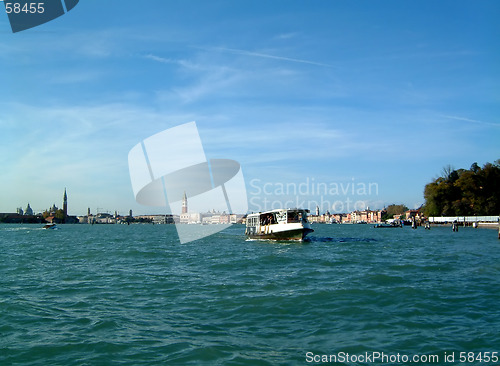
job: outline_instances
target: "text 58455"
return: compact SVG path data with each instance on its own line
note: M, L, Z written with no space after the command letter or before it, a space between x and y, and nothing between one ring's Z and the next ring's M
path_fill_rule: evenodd
M13 13L17 14L21 13L32 14L38 13L39 14L44 13L45 9L44 7L44 3L26 3L22 5L21 3L11 2L5 2L5 6L7 14Z

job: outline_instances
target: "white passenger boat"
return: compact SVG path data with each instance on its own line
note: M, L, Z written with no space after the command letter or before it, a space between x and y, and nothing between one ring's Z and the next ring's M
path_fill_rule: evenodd
M300 241L305 238L307 234L314 231L311 227L307 219L308 210L302 209L277 209L275 210L249 214L246 221L246 234L249 239L278 240L295 240Z

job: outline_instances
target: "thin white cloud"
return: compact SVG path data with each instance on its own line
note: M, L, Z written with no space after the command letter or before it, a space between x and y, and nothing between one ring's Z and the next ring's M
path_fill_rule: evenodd
M164 64L177 65L183 67L189 71L200 72L204 72L202 71L208 72L212 74L221 70L225 70L228 68L223 66L214 65L208 62L195 62L190 60L182 59L175 59L162 57L154 54L149 54L142 56L147 59L152 60L156 62Z
M449 119L466 122L475 123L473 124L478 124L486 126L490 126L499 128L500 126L500 124L491 122L482 121L468 118L464 117L456 116L445 115L442 117Z
M159 62L166 63L173 63L174 61L175 60L164 58L165 57L160 57L152 54L148 54L143 57L148 58Z
M223 52L232 53L234 54L255 57L265 58L283 61L298 63L307 64L317 66L326 67L330 68L335 66L328 64L309 60L294 58L286 57L256 52L249 51L245 50L221 47L214 47L209 50Z
M162 63L169 64L179 64L180 62L180 61L168 58L166 58L158 56L152 54L148 54L144 56L144 57L148 59Z

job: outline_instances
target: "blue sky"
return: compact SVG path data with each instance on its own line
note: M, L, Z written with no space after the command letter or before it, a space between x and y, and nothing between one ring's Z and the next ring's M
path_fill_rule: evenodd
M144 213L162 212L135 203L129 176L127 157L129 150L144 138L177 125L196 120L207 158L232 158L241 164L247 186L251 211L259 208L265 199L272 203L284 202L294 195L280 190L283 185L306 187L297 203L361 201L372 209L399 202L413 208L423 203L423 186L439 175L444 165L467 169L474 161L481 165L500 158L500 1L176 1L152 0L147 2L82 0L71 12L39 27L13 34L4 11L0 15L0 162L2 169L0 184L0 212L12 212L29 202L37 212L61 202L65 186L69 194L69 214L83 214L90 210ZM344 192L313 193L313 183L344 188ZM367 192L346 190L353 183L356 189L376 185L377 191Z

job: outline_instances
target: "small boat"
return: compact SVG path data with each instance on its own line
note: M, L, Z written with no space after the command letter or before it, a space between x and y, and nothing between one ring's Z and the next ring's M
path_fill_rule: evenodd
M375 223L374 228L400 228L403 226L399 223L397 223L394 221L390 223L382 223L376 224Z
M57 228L56 225L57 224L51 223L44 225L43 229L55 229Z
M269 211L255 213L247 215L245 235L250 239L295 241L301 241L310 233L314 231L307 219L307 214L311 211L304 209L276 209Z

